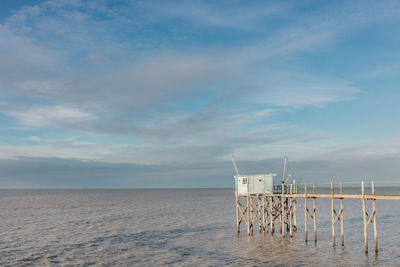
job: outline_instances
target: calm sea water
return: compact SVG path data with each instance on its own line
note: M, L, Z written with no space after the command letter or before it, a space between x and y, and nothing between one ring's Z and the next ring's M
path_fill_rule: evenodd
M304 225L303 200L298 200L298 231L293 238L281 238L280 234L266 235L255 232L253 237L248 237L244 226L240 235L236 236L235 221L234 191L226 189L204 189L186 190L0 190L0 266L158 266L162 265L177 266L319 266L323 265L338 266L400 266L400 201L377 200L377 221L380 247L378 256L373 251L372 226L370 230L370 255L364 255L361 200L344 200L345 247L332 248L331 235L330 199L318 199L318 244L304 242Z

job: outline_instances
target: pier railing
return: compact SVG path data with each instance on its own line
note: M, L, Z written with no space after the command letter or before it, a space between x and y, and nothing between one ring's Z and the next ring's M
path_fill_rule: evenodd
M284 193L285 194L296 194L300 192L301 186L297 184L282 184L280 185L275 185L273 186L273 190L274 194Z

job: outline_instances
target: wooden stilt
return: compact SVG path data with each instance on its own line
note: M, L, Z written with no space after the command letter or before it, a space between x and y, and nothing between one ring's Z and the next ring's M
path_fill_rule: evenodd
M281 222L281 233L284 238L285 234L285 205L284 190L284 186L282 183L282 189L281 206L282 204L281 217L282 221Z
M332 242L334 247L335 245L335 226L334 228L335 223L335 219L334 200L334 191L333 182L331 182L331 210L332 226Z
M265 230L268 234L269 230L270 224L270 218L269 201L269 197L266 197L265 200L266 201L265 204L265 212L266 216L265 219Z
M291 238L293 235L293 219L292 204L293 204L292 202L292 198L289 198L289 234Z
M239 200L237 192L236 195L236 215L237 229L237 233L240 233L240 229L239 214Z
M294 197L293 200L293 230L296 231L297 231L297 216L296 212L297 206L296 208L297 202L296 197Z
M285 206L285 219L286 231L289 232L290 230L289 219L290 213L289 198L287 197L285 197L285 202L284 200Z
M262 207L262 202L261 197L259 194L257 197L257 204L256 215L258 222L259 228L259 232L261 233L263 228L263 224L262 217L263 219L262 210L263 210Z
M343 218L344 214L343 213L343 198L340 198L340 213L339 211L341 218L340 216L341 230L341 245L344 246L344 233ZM344 183L340 182L340 194L343 194L343 184Z
M279 209L278 211L277 209L277 213L279 213L279 221L280 233L282 233L282 215L281 208L282 210L281 203L282 197L280 197L279 199L278 197Z
M254 204L253 197L250 197L250 234L253 235L254 231L254 218L255 220L254 211Z
M264 208L264 200L263 202L264 196L263 198L260 194L258 198L259 206L259 215L260 233L264 231L265 224L264 221L265 216L264 211L265 211Z
M265 197L262 197L262 222L263 226L262 229L265 233L266 230L266 226L265 215Z
M251 214L250 199L251 199L249 195L247 198L247 220L248 224L247 225L248 235L250 235L251 223Z
M308 217L307 200L307 184L304 185L305 197L304 201L305 213L305 242L309 241L308 240Z
M375 253L378 253L378 240L377 233L376 216L376 208L375 199L371 200L373 201L373 219L374 237L375 249ZM372 182L371 185L372 194L375 195L374 182Z
M314 197L313 200L313 212L312 216L313 216L314 233L314 241L317 242L317 232L316 215L316 197ZM315 184L313 184L313 192L315 195L316 191Z
M273 202L273 198L271 195L269 204L270 212L270 222L271 234L273 234L275 229L274 226L274 218L275 214L273 212L273 206L274 200Z
M365 201L365 195L364 184L363 180L361 184L362 186L362 199L363 211L364 229L364 235L365 249L365 253L368 254L368 244L367 227L367 217Z

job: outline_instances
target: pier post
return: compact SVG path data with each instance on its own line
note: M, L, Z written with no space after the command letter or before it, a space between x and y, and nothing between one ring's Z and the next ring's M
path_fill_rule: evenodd
M295 196L293 199L293 227L294 229L292 230L297 231L297 220L296 209L297 201Z
M278 197L277 204L278 202L276 210L277 214L279 214L279 221L280 233L282 233L282 218L283 220L282 211L282 207L280 206L282 201L281 202L282 198L283 197Z
M344 225L343 218L344 214L342 213L344 213L343 206L343 198L341 198L340 201L340 211L341 215L339 216L341 216L340 220L341 224L341 245L344 246L344 227L343 223ZM340 182L340 194L343 194L343 184L344 183Z
M378 253L378 241L377 232L376 217L376 213L375 198L371 201L373 201L373 220L374 236L375 249L375 253ZM372 195L375 195L374 182L372 182L371 185Z
M334 199L334 191L333 182L331 182L331 210L332 226L332 241L334 247L335 245L335 220Z
M254 231L254 222L256 214L256 211L254 205L254 198L252 197L250 198L251 202L251 214L250 212L251 220L251 235L253 235Z
M368 254L368 244L367 227L367 217L365 201L365 193L364 184L363 180L361 184L362 188L362 199L363 211L364 229L364 235L365 249L365 253Z
M266 215L265 222L265 232L268 233L269 231L270 219L271 213L270 215L269 204L269 197L267 196L265 196L265 202L266 200L265 207L265 211Z
M260 222L262 226L260 230L260 232L265 232L265 197L261 195L259 199L260 203Z
M259 227L259 232L262 233L263 229L263 207L262 198L259 193L257 196L257 201L256 208L257 206L256 212L256 216L258 221Z
M275 216L273 212L273 205L274 201L273 200L273 196L271 196L270 199L269 203L270 215L270 222L271 234L273 234L275 229L274 224L274 216Z
M291 238L293 235L293 213L292 209L293 207L292 208L293 203L292 201L292 197L290 197L289 200L289 233Z
M304 201L305 213L305 241L307 244L308 238L308 217L307 200L307 184L305 184L304 187L305 197Z
M284 189L284 184L282 184L282 189L281 206L282 204L281 209L282 207L281 214L281 219L282 217L281 224L281 231L282 237L285 237L285 207Z
M238 201L239 202L238 194L236 191L235 197L236 203L235 201L236 205L236 215L237 229L237 233L240 233L240 229L239 214L239 205Z
M262 228L264 232L266 231L266 227L265 214L265 203L266 197L264 196L262 196L262 222L263 226Z
M250 205L250 196L247 196L247 223L248 221L247 225L248 235L250 235L251 223L251 212L250 208L251 210Z
M317 232L316 215L316 197L314 197L313 200L313 216L314 232L314 241L317 242ZM316 193L315 182L313 185L313 192L314 194Z
M290 216L290 210L289 201L289 197L285 197L285 217L286 231L289 232L290 230L289 220Z

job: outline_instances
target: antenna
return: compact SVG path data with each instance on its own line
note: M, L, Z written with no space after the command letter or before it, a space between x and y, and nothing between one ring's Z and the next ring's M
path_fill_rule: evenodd
M288 160L288 158L285 154L284 161L284 165L282 179L282 183L286 183L286 168Z
M284 182L285 185L290 178L291 178L291 174L289 174L287 178Z
M232 155L232 159L233 165L235 169L237 176L240 176L239 170L238 170L235 159L234 155Z

